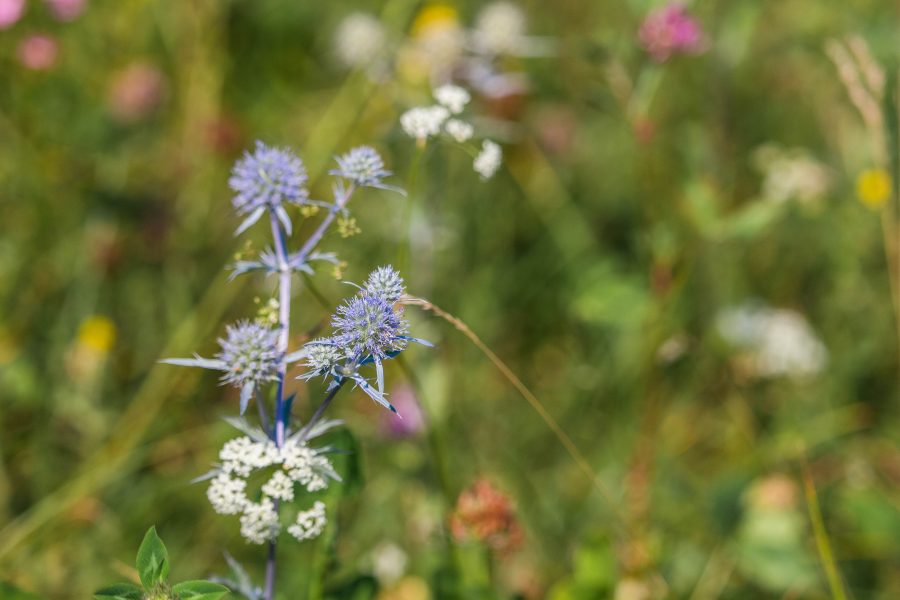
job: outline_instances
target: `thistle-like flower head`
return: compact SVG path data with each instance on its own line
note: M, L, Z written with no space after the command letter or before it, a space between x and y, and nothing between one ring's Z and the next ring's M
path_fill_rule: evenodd
M303 365L309 369L301 378L309 379L315 376L327 374L345 358L339 347L331 339L318 339L307 343L304 347L306 351L305 355L306 361Z
M361 360L369 356L380 360L386 358L388 354L401 351L406 347L406 336L408 332L408 324L399 310L395 310L394 305L383 296L364 290L359 294L354 296L337 309L337 314L333 317L332 324L336 330L333 341L349 355Z
M331 321L335 331L331 337L312 341L305 345L303 352L309 370L298 378L307 379L320 375L333 379L331 385L339 385L346 381L351 381L379 404L396 413L396 408L388 401L384 392L384 361L394 357L406 348L410 342L431 346L428 341L408 336L409 325L403 316L402 307L396 303L405 292L403 278L390 266L383 266L372 272L358 293L339 306ZM360 370L371 363L375 368L376 382L374 387Z
M281 356L277 349L278 332L252 322L242 321L227 327L227 338L219 340L221 351L215 356L225 364L225 372L222 377L223 382L243 388L246 384L258 385L264 382L276 379Z
M275 148L257 140L255 152L247 152L234 166L229 184L235 194L232 204L239 215L249 215L242 224L238 231L239 233L257 221L266 209L274 211L284 224L288 215L284 212L283 203L303 204L308 201L308 192L305 186L308 178L306 170L300 158L287 148ZM286 229L290 232L289 224L285 224Z
M391 172L384 169L384 163L379 153L369 146L361 146L352 149L343 155L335 158L340 168L330 171L330 173L348 180L361 187L382 187L382 180L391 175Z
M364 288L366 292L383 298L388 302L392 304L396 303L405 292L404 280L392 266L388 265L378 268L370 273Z

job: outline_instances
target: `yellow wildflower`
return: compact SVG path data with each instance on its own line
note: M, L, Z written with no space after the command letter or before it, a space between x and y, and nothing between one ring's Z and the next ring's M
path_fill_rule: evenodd
M861 172L857 179L856 186L858 199L864 204L870 208L876 209L884 205L891 193L891 181L890 177L886 171L882 169L868 169Z
M99 353L106 353L111 349L115 341L116 335L116 328L114 324L108 317L101 315L94 315L84 319L81 323L78 330L78 340L79 344Z
M413 37L420 37L436 29L451 28L456 28L458 24L458 12L454 7L447 4L432 4L423 8L417 15L411 27L411 32Z

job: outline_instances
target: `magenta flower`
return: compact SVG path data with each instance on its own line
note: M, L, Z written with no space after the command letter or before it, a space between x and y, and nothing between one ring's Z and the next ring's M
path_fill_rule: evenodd
M69 21L73 20L79 16L86 6L87 0L45 0L54 18L61 21Z
M24 12L25 6L25 0L0 0L0 29L6 29L10 27L20 20Z
M385 437L398 438L404 438L414 436L425 428L425 420L424 415L412 388L406 383L392 390L391 399L402 419L393 413L383 413L380 424L380 428Z
M17 56L20 63L26 68L39 71L51 69L56 63L59 52L59 47L57 41L52 36L36 34L26 37L18 44L17 51Z
M672 3L652 11L647 15L640 28L638 33L641 46L658 62L664 62L674 54L695 54L705 51L705 35L699 22L689 14L684 6L678 3Z

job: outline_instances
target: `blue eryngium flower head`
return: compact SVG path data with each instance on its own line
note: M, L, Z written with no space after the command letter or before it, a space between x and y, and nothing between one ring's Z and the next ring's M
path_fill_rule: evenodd
M273 212L280 220L288 233L291 231L290 220L284 208L283 203L304 204L309 200L306 184L308 179L306 170L300 158L287 148L275 148L257 140L255 149L252 153L248 151L238 160L233 169L228 183L235 193L232 204L239 215L248 215L237 230L236 234L241 233L256 222L267 209Z
M227 334L226 338L218 340L222 350L215 356L227 367L221 382L241 387L250 384L257 385L266 381L276 380L281 354L278 350L278 331L249 321L240 321L226 328Z
M376 150L368 146L359 146L342 155L335 158L339 168L330 171L329 173L347 180L360 187L371 187L403 192L398 188L387 185L382 181L393 173L384 168L383 160Z
M256 323L247 321L240 321L226 328L226 337L218 340L221 349L212 360L196 356L190 359L166 359L161 362L176 365L198 367L222 371L221 384L230 384L240 389L240 413L244 413L256 390L266 383L277 379L279 369L282 364L289 364L302 358L303 353L295 353L284 356L278 349L278 331Z
M382 295L373 293L363 289L360 293L346 301L338 309L332 320L332 324L336 331L332 339L348 356L362 358L370 356L376 359L383 359L390 353L402 351L406 346L406 337L409 329L408 324L402 315L402 309L395 309L393 304Z
M403 316L403 308L395 303L404 293L403 279L391 266L383 266L371 273L364 287L359 288L359 292L339 306L331 321L335 332L331 337L314 340L304 345L305 365L309 370L299 378L309 379L320 375L332 379L332 385L351 380L377 402L395 412L395 408L385 399L383 361L394 357L407 348L410 341L432 346L429 342L408 336L409 325ZM377 385L373 387L359 369L367 364L375 364Z
M364 290L371 294L381 297L392 304L397 302L403 295L405 291L404 280L392 266L389 265L380 267L370 273L365 285Z

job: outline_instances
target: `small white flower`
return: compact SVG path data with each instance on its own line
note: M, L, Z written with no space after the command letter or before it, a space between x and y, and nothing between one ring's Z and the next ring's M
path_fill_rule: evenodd
M288 527L288 533L300 541L311 539L317 537L323 532L327 522L325 511L325 504L317 500L311 509L298 513L295 524Z
M463 88L452 84L445 84L434 90L433 94L438 103L445 107L453 114L458 114L462 112L471 99L469 92Z
M481 151L475 159L473 163L473 169L480 174L483 179L490 179L496 172L502 164L502 151L499 145L490 140L484 140Z
M445 125L445 130L456 142L463 143L471 139L474 133L474 129L472 125L464 121L457 119L449 119Z
M474 40L477 47L488 54L518 54L525 42L525 16L521 9L511 2L502 1L489 4L482 9L478 15L474 33Z
M242 512L245 506L249 501L245 493L246 481L242 479L233 479L226 473L221 473L211 481L207 492L207 496L215 512L220 514L231 515L238 514Z
M337 28L335 38L335 52L339 60L347 67L355 68L367 66L382 54L385 46L385 31L381 23L373 16L363 13L353 13L345 18Z
M802 204L814 204L828 193L833 183L833 176L826 166L814 158L803 148L781 148L767 143L756 150L754 156L757 168L763 174L762 193L766 199L776 202L784 202L795 200Z
M241 529L241 534L249 543L260 544L274 540L278 535L281 529L278 516L272 500L264 497L260 503L249 502L245 507L244 512L240 519Z
M721 336L729 343L748 352L755 376L767 378L780 376L805 377L819 373L827 363L829 352L803 316L795 311L746 304L723 311L717 318L716 325Z
M381 584L387 587L392 585L402 577L406 570L408 559L407 555L400 547L393 543L389 542L382 542L372 550L372 554L373 572Z
M437 135L440 131L443 124L449 116L449 110L442 106L429 106L412 108L401 115L400 120L401 126L407 135L420 141L423 141L430 137Z
M294 482L286 475L284 471L280 470L275 472L269 481L262 486L262 493L271 498L282 500L288 502L293 501L294 497Z

